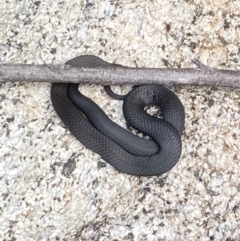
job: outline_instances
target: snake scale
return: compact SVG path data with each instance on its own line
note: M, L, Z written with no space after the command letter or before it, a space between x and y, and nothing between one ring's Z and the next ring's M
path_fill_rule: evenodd
M82 94L78 89L78 84L72 84L54 83L51 88L51 98L53 106L59 117L73 135L84 145L89 149L99 154L101 158L123 173L139 176L147 176L160 175L170 170L178 161L180 157L182 148L181 137L184 128L185 114L183 105L177 96L167 88L161 85L145 85L137 86L130 91L124 99L123 106L123 112L127 123L139 131L150 137L150 140L144 139L134 135L110 120L97 104ZM100 58L90 55L83 55L70 60L66 64L71 67L95 67L118 68L127 68L127 67L106 62ZM162 112L163 119L157 118L146 113L144 108L151 105L155 105L159 106Z

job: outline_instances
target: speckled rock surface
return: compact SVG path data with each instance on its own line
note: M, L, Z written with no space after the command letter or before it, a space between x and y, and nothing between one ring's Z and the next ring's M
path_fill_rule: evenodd
M178 95L184 104L186 112L186 128L183 135L183 149L180 161L167 175L160 177L141 178L129 176L118 172L105 162L97 155L88 150L72 137L54 112L50 99L50 84L44 83L7 83L0 86L0 240L96 240L106 241L135 240L141 241L164 240L216 240L235 241L240 239L240 90L227 88L198 87L192 86L171 87ZM210 1L186 0L120 1L114 0L74 1L6 1L2 0L0 12L0 62L37 63L61 63L82 54L94 54L108 61L130 66L164 67L163 59L167 59L173 67L193 67L190 59L197 58L209 66L240 70L240 4L238 0L226 0ZM120 125L125 126L121 108L123 103L111 99L106 95L101 86L82 86L82 91L95 101ZM67 166L68 170L64 173L64 164L74 159L77 167L73 170ZM131 86L114 87L116 92L127 92Z

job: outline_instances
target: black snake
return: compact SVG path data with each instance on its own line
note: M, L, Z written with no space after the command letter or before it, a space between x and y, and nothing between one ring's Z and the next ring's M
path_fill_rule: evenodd
M111 121L99 107L99 106L78 91L78 84L71 84L53 83L51 90L51 99L55 110L62 121L73 135L84 145L88 148L97 153L106 161L120 171L131 175L144 176L160 175L170 170L176 164L180 157L181 151L181 137L184 127L185 115L183 105L177 96L171 91L165 87L160 85L144 85L135 87L124 97L123 110L124 116L127 122L134 128L149 136L152 140L147 140L134 135ZM123 66L115 64L111 64L95 56L85 55L70 60L66 64L72 67L101 67L128 68ZM163 119L157 118L146 113L143 108L150 105L156 105L161 108Z

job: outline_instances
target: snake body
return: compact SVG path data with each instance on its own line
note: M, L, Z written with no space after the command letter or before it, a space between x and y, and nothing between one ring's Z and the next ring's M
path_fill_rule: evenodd
M53 106L59 117L73 135L85 146L100 155L102 159L106 161L118 170L131 175L142 176L150 176L163 174L171 169L179 160L181 153L181 137L184 127L185 114L183 105L179 99L173 92L161 85L145 85L136 87L128 93L124 99L123 107L123 111L126 122L136 129L149 136L152 140L147 140L136 136L111 121L98 105L78 91L78 84L71 84L53 83L51 90L51 98ZM87 67L126 68L123 66L109 63L95 56L85 55L70 60L66 64L72 67ZM156 105L161 108L163 119L157 118L146 113L143 108L150 105Z

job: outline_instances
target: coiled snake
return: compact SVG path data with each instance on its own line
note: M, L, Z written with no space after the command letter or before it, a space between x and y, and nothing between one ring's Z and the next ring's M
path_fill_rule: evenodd
M51 90L51 99L55 110L62 121L73 135L85 146L100 155L102 159L106 161L118 170L131 175L144 176L160 175L170 170L176 164L180 157L181 151L181 137L184 127L185 114L183 105L177 96L171 91L165 87L160 85L144 85L135 87L124 97L123 110L124 116L127 122L134 128L149 136L152 140L147 140L134 135L116 124L109 119L99 106L78 91L78 84L71 84L53 83ZM66 64L72 67L103 67L128 68L123 66L109 63L95 56L85 55L70 60ZM156 105L161 108L163 119L157 118L146 113L143 108L150 105Z

